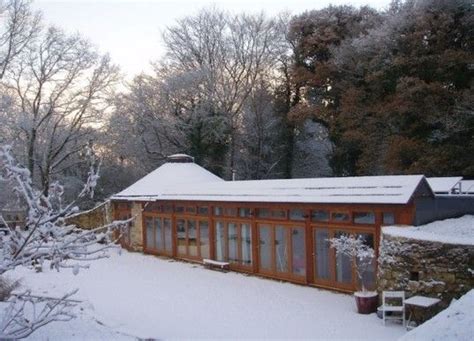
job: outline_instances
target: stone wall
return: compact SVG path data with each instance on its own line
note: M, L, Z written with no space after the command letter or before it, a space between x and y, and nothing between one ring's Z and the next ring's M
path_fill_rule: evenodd
M73 224L83 229L91 229L103 226L111 222L113 215L112 206L109 200L99 205L94 208L87 211L81 212L67 219L67 223Z
M398 237L383 233L381 238L378 277L378 290L404 290L408 296L419 295L441 298L440 308L447 307L453 298L457 299L474 287L474 245L461 245Z

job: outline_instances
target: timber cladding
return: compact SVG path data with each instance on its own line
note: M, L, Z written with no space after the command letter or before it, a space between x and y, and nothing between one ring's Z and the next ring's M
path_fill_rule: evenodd
M329 245L328 239L343 234L350 234L360 236L378 253L381 225L412 225L414 214L414 205L410 203L406 205L396 204L316 204L180 201L129 202L116 202L114 211L115 219L135 217L129 236L122 236L122 245L129 249L194 262L200 262L204 259L211 259L222 262L228 262L232 270L297 283L334 289L344 291L353 291L359 288L354 268L355 260L336 257L335 252ZM376 269L374 261L373 271L369 275L369 283L375 288Z

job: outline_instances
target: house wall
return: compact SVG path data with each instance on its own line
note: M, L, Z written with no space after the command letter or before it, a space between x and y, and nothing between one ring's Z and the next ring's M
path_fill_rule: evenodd
M97 206L92 209L75 215L67 219L68 224L73 224L83 229L92 229L100 227L105 225L111 222L114 215L113 210L113 204L112 206L109 200Z
M442 300L441 307L446 307L452 300L460 297L474 287L474 245L462 245L452 244L400 237L395 237L384 233L381 240L378 275L378 291L393 290L402 290L408 292L410 296L415 295L420 295L439 298Z
M442 220L448 218L458 217L467 214L474 214L474 195L437 195L434 197L424 197L415 199L416 211L414 224L415 226L429 223L438 220Z
M229 262L232 270L304 284L330 288L345 291L355 291L358 286L352 263L348 264L353 277L344 283L336 280L337 269L334 249L327 251L328 279L318 278L315 256L317 249L314 236L317 231L327 233L327 239L339 232L366 235L370 237L377 252L380 238L380 227L383 223L383 212L393 212L396 224L413 224L414 205L366 205L344 204L292 204L246 203L179 201L162 201L146 203L140 219L136 219L131 235L133 249L142 249L147 253L200 262L205 258ZM313 221L310 214L317 210L325 210L329 212L344 212L348 214L348 221ZM368 224L355 224L354 213L367 211L375 214L375 222ZM262 209L284 211L284 217L260 217L258 213ZM271 250L267 260L271 268L262 266L260 257L266 244ZM303 216L295 220L289 217L289 212L294 209L302 211ZM165 240L166 236L163 231L165 226L171 226L171 235L166 243L154 240ZM279 263L277 259L283 255L276 251L282 244L286 244L284 250L284 261ZM233 211L230 215L216 215L216 208ZM139 215L140 207L136 203L131 208L132 215ZM222 232L225 246L218 246L219 228ZM262 229L267 230L269 239L262 242ZM285 268L281 271L277 269L282 263ZM251 244L251 250L243 250ZM248 213L242 215L240 209ZM245 251L252 254L244 256ZM200 212L201 207L207 210ZM200 236L203 230L205 237Z
M131 209L131 216L134 217L131 228L130 233L131 249L135 251L143 251L143 221L142 210L143 210L141 202L133 202Z

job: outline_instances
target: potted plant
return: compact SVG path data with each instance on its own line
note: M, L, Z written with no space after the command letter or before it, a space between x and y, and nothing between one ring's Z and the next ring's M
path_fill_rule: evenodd
M365 276L370 266L372 266L375 255L374 249L364 243L364 240L362 236L355 237L352 235L344 235L329 239L332 248L334 248L336 252L336 256L346 256L355 261L355 270L361 285L361 291L354 292L358 312L362 314L368 314L376 312L378 303L378 295L376 291L368 291L365 281L367 277Z

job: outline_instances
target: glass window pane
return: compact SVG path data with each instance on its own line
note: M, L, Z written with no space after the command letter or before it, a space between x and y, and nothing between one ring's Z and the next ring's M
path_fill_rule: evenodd
M175 212L178 213L184 213L185 209L184 206L176 206L175 208Z
M186 231L185 222L183 219L179 219L176 221L177 237L177 250L178 254L183 255L187 254L186 253Z
M147 217L145 218L146 230L146 245L147 249L154 249L155 247L154 233L153 218L149 217Z
M290 220L294 220L303 221L305 220L305 214L304 210L300 209L291 209L289 214L290 216Z
M260 268L267 271L272 269L272 261L271 230L269 225L259 225L259 238L260 250L259 254Z
M372 212L354 212L354 223L359 224L375 224L375 214Z
M327 229L321 229L319 228L315 230L314 235L315 242L314 245L315 248L314 253L316 258L315 265L316 267L315 272L317 279L330 280L330 268L329 263L330 253L329 232Z
M329 212L325 210L314 210L313 212L312 210L311 220L314 221L319 222L324 221L322 222L329 221Z
M305 276L306 272L305 261L306 252L305 254L305 229L302 227L296 227L292 229L292 233L291 231L292 237L292 270L293 274L298 275Z
M285 219L286 217L286 210L272 210L271 213L271 218L276 219Z
M188 220L187 222L188 236L188 251L190 256L198 256L198 247L197 234L197 230L196 221L192 220Z
M194 206L187 206L186 209L186 213L191 214L195 214L196 212L196 207Z
M383 224L386 225L391 225L395 224L395 220L394 213L390 212L383 212Z
M209 225L207 221L201 221L199 222L200 232L200 247L201 257L205 259L209 259Z
M251 229L250 224L241 224L241 249L242 257L241 264L247 266L251 266L252 264L252 246Z
M239 208L239 216L242 217L248 218L251 217L251 209L249 208Z
M209 213L209 208L206 206L199 206L198 209L198 214L201 215L208 215Z
M224 209L224 214L227 216L237 216L237 208L233 208L227 207Z
M258 217L261 218L269 218L270 216L270 210L265 208L262 208L258 209Z
M369 262L357 258L356 261L360 269L367 269L362 274L362 279L363 283L368 290L374 290L375 288L376 261L375 257ZM360 237L364 239L364 244L373 249L374 249L374 235L370 233L361 233L355 237ZM359 287L362 288L362 283L360 279L358 279L359 283Z
M331 216L332 220L337 221L350 221L350 217L348 213L344 212L333 212Z
M352 282L352 258L346 255L340 254L336 256L336 281L343 283L348 284ZM341 232L340 231L335 233L335 238L338 238L342 235L347 235L347 233Z
M237 263L239 262L238 251L238 242L237 225L234 223L228 223L228 236L229 258L229 262L233 263Z
M173 211L173 206L170 204L166 204L162 206L163 210L163 212L168 213L172 213Z
M172 228L171 219L167 218L164 218L163 221L164 225L165 243L165 251L170 252L172 252Z
M276 267L277 272L288 272L288 249L287 232L287 228L280 226L276 226L275 231L275 247Z
M162 229L161 218L156 218L154 219L155 223L155 246L159 251L163 251L164 249L163 231Z
M216 260L221 261L226 261L227 259L225 248L225 239L226 241L225 232L225 226L223 222L216 222L215 229L216 236L215 240L216 246Z
M160 212L160 208L161 208L159 204L150 202L145 205L144 206L144 211L149 212Z
M214 215L218 216L222 216L223 214L223 208L221 207L214 207Z

